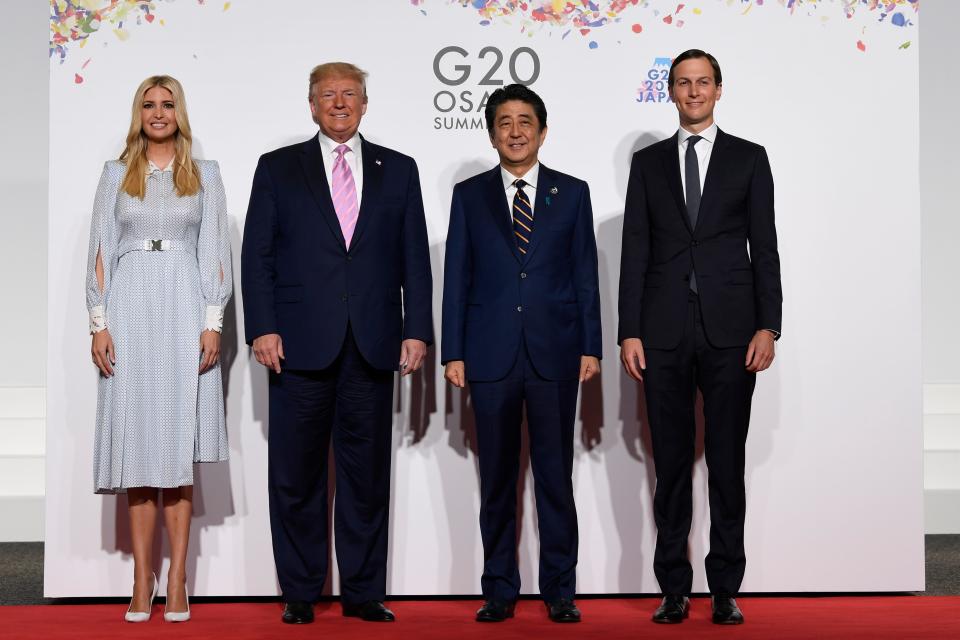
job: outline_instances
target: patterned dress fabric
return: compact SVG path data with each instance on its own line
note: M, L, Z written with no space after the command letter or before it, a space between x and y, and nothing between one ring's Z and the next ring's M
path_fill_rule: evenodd
M99 377L94 460L95 493L123 493L127 488L145 486L166 488L193 485L193 462L221 462L228 457L220 363L199 375L200 336L204 326L206 306L224 306L232 293L231 256L224 189L216 161L198 161L202 188L193 196L179 197L174 190L172 171L150 167L143 201L120 190L127 166L119 161L106 162L95 198L87 265L86 292L88 310L103 305L107 327L114 343L117 358L112 378ZM104 288L99 289L95 269L98 249L104 266ZM163 240L170 250L147 250L147 240Z

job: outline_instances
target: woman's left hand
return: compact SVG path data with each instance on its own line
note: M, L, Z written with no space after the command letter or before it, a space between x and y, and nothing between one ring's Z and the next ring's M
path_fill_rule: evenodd
M208 370L216 364L218 360L220 351L220 341L221 337L220 333L210 330L204 330L201 334L200 340L201 354L201 359L199 373L201 374Z

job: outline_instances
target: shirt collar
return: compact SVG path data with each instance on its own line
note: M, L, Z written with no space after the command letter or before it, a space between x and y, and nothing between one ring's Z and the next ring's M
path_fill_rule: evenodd
M172 172L175 158L171 158L167 166L162 169L155 164L152 160L148 160L148 164L146 170L146 174L149 175L155 172Z
M320 145L323 152L324 157L328 157L334 154L336 147L341 144L328 137L321 131L318 136ZM349 140L344 143L349 147L350 151L356 155L361 143L359 132L357 132Z
M718 130L718 125L714 122L709 127L697 134L694 134L680 127L678 133L678 144L682 145L690 137L694 135L698 135L712 145L715 142Z
M534 189L536 189L539 173L540 165L537 161L521 178L527 185ZM500 168L501 176L505 190L511 187L517 178L501 165Z

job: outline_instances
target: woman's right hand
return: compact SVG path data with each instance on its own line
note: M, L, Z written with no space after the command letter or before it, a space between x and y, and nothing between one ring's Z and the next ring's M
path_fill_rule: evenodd
M115 351L113 342L108 329L104 329L94 334L93 333L91 351L93 362L98 368L104 377L111 377L113 374L113 366L115 363Z

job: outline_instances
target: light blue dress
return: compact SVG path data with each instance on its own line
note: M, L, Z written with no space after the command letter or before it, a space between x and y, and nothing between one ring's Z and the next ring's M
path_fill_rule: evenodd
M130 487L173 487L193 485L193 463L224 461L228 456L220 363L199 375L200 336L206 322L208 307L223 309L232 292L231 256L224 189L216 161L199 161L202 189L194 196L178 197L173 187L173 171L150 167L143 201L120 190L127 166L119 161L106 162L95 198L87 265L86 292L88 311L100 306L115 347L116 359L113 377L99 377L94 460L94 480L96 493L121 493ZM104 289L99 288L95 269L98 250L104 266Z

